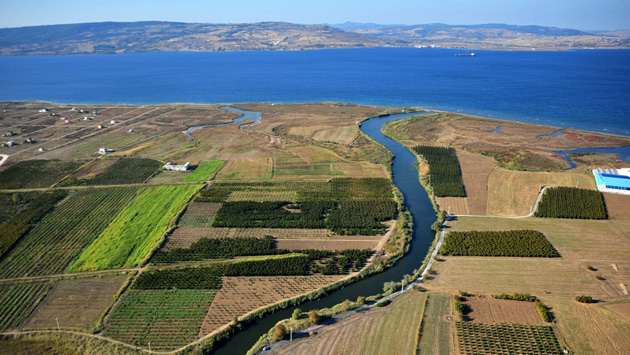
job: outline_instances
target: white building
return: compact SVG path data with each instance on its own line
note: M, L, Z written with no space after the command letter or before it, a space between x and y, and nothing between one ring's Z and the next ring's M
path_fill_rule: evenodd
M171 163L173 162L167 162L163 167L164 170L175 171L185 171L189 169L190 167L190 163L188 162L182 165L175 165Z
M102 147L100 148L98 153L101 154L105 155L106 154L114 151L115 150L104 147Z
M594 169L593 171L596 181L597 187L600 192L604 192L622 194L630 195L630 168L623 169Z

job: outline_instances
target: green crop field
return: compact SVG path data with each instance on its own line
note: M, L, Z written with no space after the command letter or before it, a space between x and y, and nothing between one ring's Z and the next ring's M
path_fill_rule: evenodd
M128 204L96 239L93 243L88 246L70 268L72 272L135 266L143 260L164 234L173 218L199 189L199 185L166 185L162 186L143 188L139 190L135 199Z
M465 197L466 195L462 179L460 164L454 148L450 148L431 146L417 146L412 148L419 154L422 155L429 165L429 181L434 193L436 197Z
M93 241L127 203L135 196L136 188L107 188L105 189L89 189L73 192L27 232L0 261L0 278L7 278L62 273L75 256Z
M532 230L514 230L510 231L455 231L449 233L441 250L442 254L446 255L463 256L500 256L523 257L560 257L558 253L545 237L542 233Z
M4 283L0 284L0 330L16 328L25 320L36 307L39 302L49 290L52 284L49 282L32 282L30 283L12 283L14 284Z
M223 165L225 161L223 160L215 160L209 161L201 162L197 168L192 171L191 175L187 176L183 181L190 182L201 182L206 181L218 171Z
M158 290L143 290L133 289L126 292L121 300L112 311L106 322L103 335L127 343L147 348L149 341L153 350L173 350L197 339L201 324L214 295L215 290L182 290L178 289Z

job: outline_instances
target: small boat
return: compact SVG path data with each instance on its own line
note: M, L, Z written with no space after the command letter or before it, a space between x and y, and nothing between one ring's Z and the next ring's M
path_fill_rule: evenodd
M474 57L475 55L474 51L469 53L456 53L455 56L460 57Z

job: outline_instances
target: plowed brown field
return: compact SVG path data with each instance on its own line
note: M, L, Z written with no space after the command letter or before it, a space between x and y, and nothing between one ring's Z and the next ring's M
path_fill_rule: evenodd
M470 307L471 311L468 316L472 322L489 324L512 323L535 325L545 325L537 311L533 302L528 302L509 300L495 299L488 296L479 296L477 297L468 297L464 303Z

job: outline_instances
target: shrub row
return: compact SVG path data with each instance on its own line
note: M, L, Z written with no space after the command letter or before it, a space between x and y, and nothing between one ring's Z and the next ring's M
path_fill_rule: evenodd
M263 259L265 260L245 261L227 264L224 267L224 276L276 276L280 275L287 276L291 276L308 275L310 259L306 256L299 255L290 257Z
M542 233L532 230L515 230L513 231L478 231L450 232L445 240L444 245L441 251L444 255L465 256L500 256L523 257L557 257L561 256L547 240Z
M454 148L446 147L424 146L417 146L412 149L424 157L429 166L429 181L435 196L440 197L445 197L449 196L456 197L466 197L459 162Z
M536 217L560 218L585 219L606 219L608 218L602 194L598 191L569 187L547 188L535 214Z
M219 289L222 273L222 267L205 267L203 268L164 269L158 270L153 270L142 272L137 278L132 288L141 289Z

